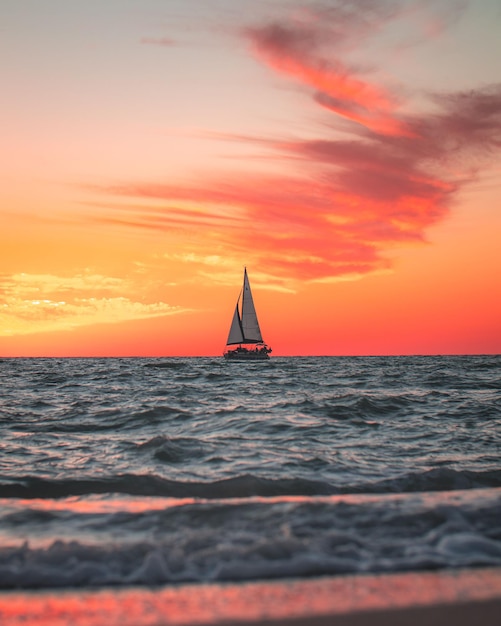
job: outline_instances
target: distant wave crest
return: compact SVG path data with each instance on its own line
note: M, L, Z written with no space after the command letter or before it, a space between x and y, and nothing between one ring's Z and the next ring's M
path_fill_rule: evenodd
M71 496L110 493L119 493L132 495L214 499L259 496L264 497L306 495L363 494L405 493L470 489L493 487L501 487L501 470L479 471L459 471L448 468L435 468L423 473L410 473L386 480L345 485L337 485L324 481L318 481L299 478L279 479L264 478L249 474L210 482L196 481L173 481L157 475L122 474L101 479L46 479L33 476L24 476L13 480L0 482L0 497L9 498L58 498ZM157 449L167 454L174 454L164 450L165 442ZM150 441L147 445L157 445L157 441Z

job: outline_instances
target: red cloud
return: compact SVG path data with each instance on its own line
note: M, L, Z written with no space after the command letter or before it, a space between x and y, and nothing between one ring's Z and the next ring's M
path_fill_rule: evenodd
M233 137L235 141L256 142L289 163L291 173L287 176L232 175L191 186L163 184L128 185L107 189L112 194L165 201L165 208L144 207L141 212L129 211L106 219L138 227L185 232L196 228L231 250L259 254L268 271L306 278L323 278L353 273L359 274L387 267L384 251L390 244L423 239L426 228L446 215L456 193L470 180L481 163L501 147L501 84L467 92L430 95L431 112L417 116L400 112L398 96L375 81L363 80L362 73L342 62L337 55L351 44L348 33L366 36L394 11L392 5L361 0L332 11L326 9L321 19L248 29L245 33L258 59L280 74L299 82L313 94L313 103L353 121L342 136L327 128L320 139L294 140ZM327 60L323 55L334 28L339 30L339 37L330 47L333 57ZM362 5L366 10L360 14L352 9ZM333 28L327 20L334 15L336 20Z
M316 89L315 98L317 102L341 115L381 132L404 132L403 125L391 116L396 104L396 99L383 88L364 80L338 58L328 60L316 54L318 43L310 27L305 30L302 26L294 28L273 24L262 28L246 29L246 34L251 43L254 54L271 68L294 79L304 85Z
M183 187L164 184L150 184L115 187L107 191L117 195L147 199L165 200L168 206L156 209L144 207L141 212L109 219L133 226L166 230L183 230L194 227L234 250L259 252L269 270L305 278L320 278L350 273L362 273L388 267L383 252L392 243L422 239L426 228L444 216L454 196L471 177L479 156L484 156L501 147L501 85L473 92L434 96L439 111L431 115L406 119L413 135L394 136L366 131L364 135L357 134L351 141L332 139L268 142L268 147L280 153L293 164L304 163L310 176L300 175L301 166L294 177L245 176L208 181L204 184ZM201 210L171 205L188 201L191 207L212 207Z

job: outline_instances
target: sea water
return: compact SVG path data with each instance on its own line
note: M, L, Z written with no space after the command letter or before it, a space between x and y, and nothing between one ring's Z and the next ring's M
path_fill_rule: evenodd
M499 356L457 356L449 357L276 357L267 362L231 363L220 358L0 359L0 588L11 589L176 584L186 582L234 581L356 573L414 571L501 565L501 390Z

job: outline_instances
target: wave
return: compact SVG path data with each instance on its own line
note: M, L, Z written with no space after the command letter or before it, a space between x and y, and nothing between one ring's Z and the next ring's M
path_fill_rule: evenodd
M371 497L304 499L297 501L204 501L135 512L89 513L84 507L80 510L55 506L50 513L30 507L3 515L4 528L13 527L25 537L31 532L32 541L0 546L0 588L84 587L110 585L151 585L171 583L263 579L344 574L484 566L501 567L500 503L498 490L478 490L437 496Z
M157 475L122 474L104 479L45 479L34 476L25 476L8 483L0 483L0 497L41 498L58 498L72 496L109 493L119 493L132 495L157 496L179 498L200 498L209 499L236 498L254 496L307 495L327 495L341 493L325 482L300 479L269 479L246 475L210 482L195 481L189 482L170 480Z
M336 485L327 481L306 479L298 477L273 479L247 474L215 481L174 481L155 474L120 474L103 478L48 479L27 475L0 482L0 498L57 498L95 494L119 493L132 495L211 499L289 496L303 496L347 494L365 494L408 493L501 487L501 470L472 471L438 467L425 472L408 473L390 479L347 485ZM145 445L156 446L159 442L152 440ZM172 456L172 451L164 450L163 454ZM163 450L163 442L158 450Z
M199 456L207 451L208 445L193 437L176 437L172 438L164 435L158 435L142 443L136 444L132 444L138 453L153 453L154 458L165 463L175 464L193 460L194 456Z
M101 407L96 409L91 402L78 401L70 404L65 408L63 414L55 410L53 406L38 400L25 414L13 416L16 420L16 430L32 432L36 428L37 432L44 433L87 433L123 430L134 430L157 424L163 424L167 421L171 422L178 419L185 420L192 417L192 412L166 404L161 404L141 409L127 409L120 407ZM45 411L44 415L40 415L41 410Z
M185 369L189 366L185 361L170 360L168 361L164 361L149 363L145 363L143 367L150 368L163 369L167 369L177 371Z

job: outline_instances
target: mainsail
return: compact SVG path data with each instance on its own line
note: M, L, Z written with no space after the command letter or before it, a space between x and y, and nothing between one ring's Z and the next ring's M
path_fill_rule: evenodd
M246 269L245 268L243 287L242 291L238 299L233 317L227 342L227 345L231 345L245 343L263 343L263 341L255 309ZM239 307L240 299L242 300L240 314Z

